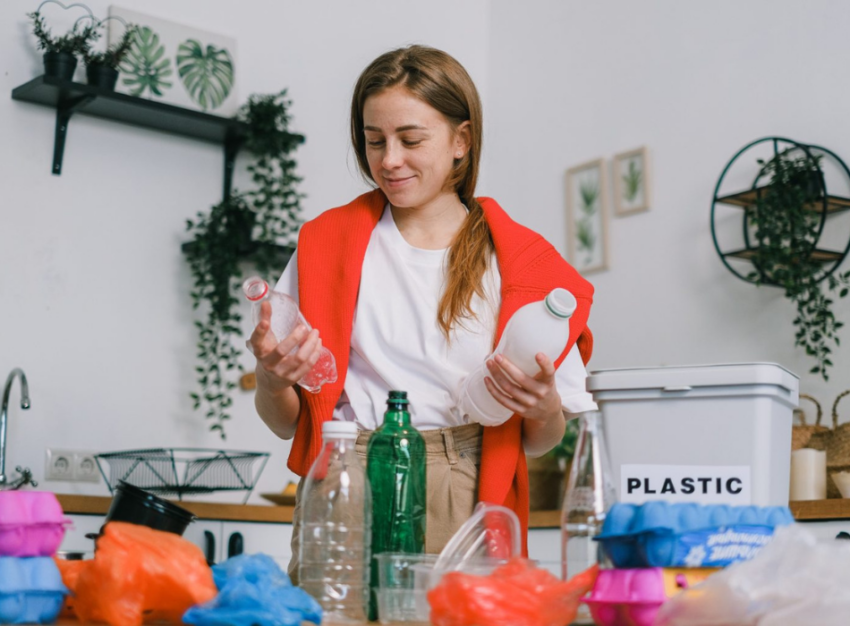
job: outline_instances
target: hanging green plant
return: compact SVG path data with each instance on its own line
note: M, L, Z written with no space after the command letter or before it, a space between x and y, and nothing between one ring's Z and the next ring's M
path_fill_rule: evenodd
M272 284L282 270L279 245L293 245L302 221L300 203L304 196L296 190L301 180L295 173L297 164L291 154L304 140L303 136L289 132L289 102L285 90L279 94L251 96L236 116L248 126L244 146L253 158L248 167L254 187L244 192L235 192L207 213L199 212L194 220L187 220L187 229L193 238L187 250L193 281L192 297L194 309L204 309L204 319L195 321L198 332L196 375L199 391L191 394L195 409L204 410L212 431L225 438L224 424L230 418L231 392L236 386L233 376L244 371L238 359L242 353L236 346L234 338L242 335L237 293L243 277L239 262L248 259L256 266L257 272Z
M129 51L130 47L133 43L137 28L135 25L130 24L125 27L123 35L117 42L109 46L104 51L95 51L89 43L83 51L83 57L87 66L102 65L117 70Z
M837 332L843 325L831 312L834 301L829 295L837 292L840 299L850 293L850 272L829 274L823 281L823 263L813 254L821 229L824 194L823 176L820 167L821 156L805 152L797 157L792 154L796 147L777 153L770 161L758 160L761 167L760 177L767 177L770 183L760 191L755 206L747 211L747 223L758 246L754 250L753 264L756 269L747 276L759 285L768 284L780 287L797 308L797 315L793 322L796 329L795 345L803 348L816 362L809 373L821 375L825 381L829 380L828 371L833 365L831 359L832 347L841 345Z
M26 14L33 22L33 33L38 41L38 49L54 53L64 53L72 55L83 54L92 42L98 39L100 35L96 27L96 23L93 16L85 27L80 28L77 21L70 31L61 36L55 37L46 25L44 18L39 11Z

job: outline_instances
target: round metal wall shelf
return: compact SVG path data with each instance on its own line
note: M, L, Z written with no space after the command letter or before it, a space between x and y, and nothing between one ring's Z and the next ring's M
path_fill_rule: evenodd
M750 188L735 193L719 195L724 181L734 164L749 152L761 144L771 143L774 157L786 151L798 151L814 161L815 155L829 155L850 181L850 171L844 161L833 152L820 146L801 143L784 137L766 137L752 142L740 149L725 166L715 187L711 209L711 232L715 248L723 263L736 277L753 284L776 284L762 274L758 280L749 277L750 271L742 272L729 261L748 261L751 268L760 273L758 266L754 263L758 243L753 241L747 225L747 213L756 206L761 195L769 186L763 166L759 167ZM822 167L817 165L822 193L817 201L809 209L820 213L820 221L816 241L812 243L810 254L812 258L822 263L822 269L816 281L824 280L835 271L850 251L850 231L843 250L824 249L818 246L828 219L833 216L850 210L850 198L829 194ZM720 207L740 210L744 247L724 251L718 239L718 211Z

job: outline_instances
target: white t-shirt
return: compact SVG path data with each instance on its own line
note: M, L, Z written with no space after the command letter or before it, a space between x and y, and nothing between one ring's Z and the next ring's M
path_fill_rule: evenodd
M443 292L443 276L448 250L429 250L412 247L401 235L387 206L372 234L365 254L351 340L349 366L342 395L334 411L334 419L355 421L361 429L372 430L382 423L389 390L408 391L412 424L421 431L467 424L469 420L459 411L457 397L462 380L492 352L499 306L501 280L495 254L483 280L485 298L474 296L471 305L477 318L465 320L462 328L455 328L449 343L437 324L438 303ZM597 408L585 386L586 370L575 346L556 372L556 385L566 411L573 414ZM293 255L275 288L298 301L297 255Z

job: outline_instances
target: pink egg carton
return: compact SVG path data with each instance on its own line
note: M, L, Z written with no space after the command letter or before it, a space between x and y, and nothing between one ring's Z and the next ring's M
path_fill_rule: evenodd
M718 569L708 568L692 569L670 568L646 568L644 569L623 569L601 570L592 591L583 601L588 604L595 623L600 626L652 626L660 607L671 597L683 589L702 581Z
M71 522L63 517L63 510L55 495L51 492L27 491L0 491L0 556L25 557L41 557L54 555L63 539L66 527Z

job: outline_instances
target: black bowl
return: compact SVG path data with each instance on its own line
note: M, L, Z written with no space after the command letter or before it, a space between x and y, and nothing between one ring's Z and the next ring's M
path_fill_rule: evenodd
M112 521L118 521L147 526L154 529L173 533L181 536L189 524L196 518L194 514L170 502L123 481L119 481L110 507L105 519L104 525Z

